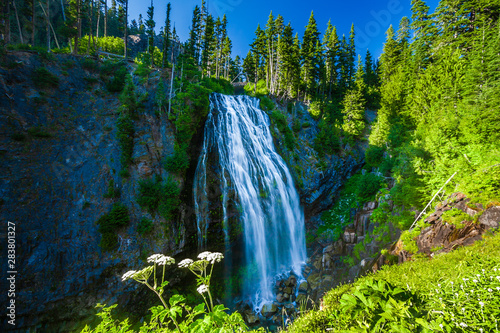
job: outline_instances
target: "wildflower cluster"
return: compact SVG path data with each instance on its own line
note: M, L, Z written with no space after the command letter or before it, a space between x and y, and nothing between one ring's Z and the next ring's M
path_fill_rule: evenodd
M162 293L169 282L165 280L165 266L175 264L175 260L171 257L160 254L154 254L147 258L147 262L153 264L140 270L131 270L123 274L122 281L126 281L132 279L146 286L156 294L161 301L162 305L152 307L150 321L145 321L139 332L178 332L182 333L193 332L244 332L248 330L241 315L236 312L228 315L227 310L222 304L214 306L210 292L210 281L214 264L221 261L223 257L222 253L203 252L198 256L199 260L184 259L177 266L190 269L198 278L198 286L197 290L202 296L205 302L193 307L186 304L183 295L174 294L166 301ZM127 320L121 322L112 318L111 311L116 305L108 306L97 304L103 310L98 314L102 319L101 323L92 331L87 325L81 333L120 332L129 333L134 331L128 330L131 326ZM162 276L160 281L157 277L157 270L162 265ZM209 303L205 295L208 295Z
M459 281L437 284L435 291L430 297L429 305L431 309L430 313L434 323L440 325L435 325L434 328L443 332L479 332L498 331L500 327L500 309L497 304L500 304L500 267L496 267L489 270L483 269L472 275L464 277Z
M191 259L184 259L177 265L181 268L187 268L197 277L197 281L198 287L197 289L198 293L202 295L207 306L210 310L214 309L212 296L210 292L210 282L213 270L213 265L223 259L222 253L205 251L199 254L198 259L200 260L194 261ZM209 272L207 269L209 265L211 265ZM205 295L206 293L208 296L208 301Z

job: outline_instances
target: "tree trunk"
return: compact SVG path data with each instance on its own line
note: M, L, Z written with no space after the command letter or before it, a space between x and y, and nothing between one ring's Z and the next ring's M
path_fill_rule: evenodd
M24 44L22 33L20 22L17 9L16 2L17 1L13 1L13 4L15 12L16 19L18 27L20 39L21 44ZM7 17L7 21L8 20L11 18Z
M47 20L48 24L48 29L49 27L52 31L57 48L60 48L60 46L58 42L57 36L53 27L48 18L49 17L47 12L45 10L42 3L40 1L40 7ZM71 44L70 45L71 47Z
M125 3L125 8L124 27L124 56L126 62L127 60L127 50L128 40L127 42L128 36L128 28L128 0L126 0Z
M33 0L32 3L32 9L31 7L32 13L32 45L35 46L35 31L36 27L35 22L36 15L35 14L35 1Z
M47 50L49 51L51 50L50 35L50 5L49 0L47 0L47 13L46 17L47 21Z
M107 30L108 14L107 1L105 0L104 3L105 16L104 17L104 37L107 37Z
M170 115L171 105L172 94L173 88L174 79L175 69L175 63L173 63L172 66L171 81L170 86L169 99L168 112L168 116Z

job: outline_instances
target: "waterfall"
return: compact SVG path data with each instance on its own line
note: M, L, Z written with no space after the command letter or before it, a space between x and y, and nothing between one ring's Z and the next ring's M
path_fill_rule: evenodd
M195 176L194 187L195 205L199 242L200 248L207 248L207 235L210 219L210 209L207 194L207 173L215 169L220 183L220 201L222 205L222 220L227 254L229 254L230 226L230 206L236 207L237 217L242 229L246 264L254 274L245 277L244 286L244 296L250 299L257 308L264 302L274 300L273 281L278 274L288 273L292 270L300 276L300 269L306 258L304 216L291 175L285 162L275 150L269 126L270 122L268 115L259 108L259 100L246 96L229 96L213 93L210 97L210 111L205 126L204 141ZM210 153L215 155L215 165L211 170L207 170Z

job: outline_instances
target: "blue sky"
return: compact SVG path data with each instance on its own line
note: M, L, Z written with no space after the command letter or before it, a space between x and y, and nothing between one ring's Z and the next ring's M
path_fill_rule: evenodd
M332 0L328 1L314 0L298 1L276 0L207 0L210 13L216 17L226 14L228 21L228 32L233 44L233 55L245 56L254 37L254 33L259 23L263 28L267 22L270 11L275 15L282 14L286 25L289 21L301 39L312 10L320 31L324 33L329 19L337 27L337 31L340 36L349 34L351 24L354 23L356 31L356 52L364 56L368 48L375 58L381 54L385 37L385 32L391 23L396 30L400 20L404 16L411 17L411 9L410 0ZM201 5L201 0L154 0L156 28L158 32L160 27L164 26L166 6L168 1L172 6L172 20L182 41L188 40L193 10L196 4ZM144 18L151 1L129 0L129 21L137 19L140 13ZM438 4L438 0L427 0L426 2L430 7L432 13Z

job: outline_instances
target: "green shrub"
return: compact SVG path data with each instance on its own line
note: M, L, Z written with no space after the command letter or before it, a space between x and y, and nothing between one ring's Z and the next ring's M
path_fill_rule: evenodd
M36 69L35 69L32 76L33 81L35 86L39 88L57 88L59 85L59 78L53 74L44 67L40 67Z
M257 97L260 99L260 108L265 111L270 111L275 109L276 108L275 104L269 97L265 96L261 96Z
M101 241L100 245L102 249L107 251L111 250L116 247L117 243L117 235L116 233L118 229L129 224L130 220L129 214L128 210L126 206L120 203L115 203L112 208L110 212L100 217L96 223L98 226L98 230L101 234Z
M139 223L137 229L138 233L142 236L143 236L151 232L153 227L153 222L149 219L143 217Z
M21 133L15 133L10 136L13 140L21 142L26 141L27 137L25 134Z
M98 68L98 62L95 60L91 58L84 58L81 60L81 64L83 68L87 70L96 71Z
M267 85L265 80L259 80L257 83L257 87L255 90L255 84L249 82L245 85L244 90L246 93L248 95L257 97L262 96L266 96L269 94L269 90L267 89Z
M121 160L122 168L125 170L132 161L133 147L133 138L135 132L133 122L130 117L125 115L121 115L117 121L117 136L121 150Z
M164 165L166 170L172 173L181 173L186 170L189 166L189 157L187 151L187 146L185 145L180 146L176 144L175 147L174 154L166 157Z
M125 61L117 61L107 60L102 63L100 68L101 76L106 85L107 90L110 92L121 92L125 85L125 80L128 73L127 67Z
M365 157L366 163L370 166L375 167L379 166L382 162L384 153L384 148L372 145L370 145L366 151L365 153Z
M317 101L312 101L309 107L309 112L312 117L316 120L319 120L322 114L322 106L321 102Z
M325 121L321 120L318 126L319 131L314 141L313 147L318 153L320 157L324 157L325 153L330 155L336 153L340 148L340 138L337 130L330 125Z
M134 75L144 78L148 76L151 72L152 71L150 67L146 64L141 64L143 63L139 64L134 72Z
M374 198L374 196L382 186L382 178L372 173L367 173L363 175L359 179L356 190L356 195L361 203L366 202Z
M40 126L36 126L28 129L28 133L32 136L40 138L49 138L53 137L53 135L47 132Z
M292 125L292 129L294 133L299 133L302 128L302 126L299 119L298 118L294 118Z
M452 208L452 209L444 212L441 217L442 221L453 225L458 229L460 229L464 227L466 225L461 222L471 221L472 219L468 214L456 208Z
M161 177L155 176L153 179L139 180L139 192L136 200L139 205L153 215L156 211L157 212L166 219L172 219L172 213L178 208L179 202L178 195L179 197L179 191L178 184L172 178L168 178L164 182Z
M107 192L102 196L105 198L119 198L121 195L121 193L120 189L116 187L113 179L111 179L108 184L108 188Z
M270 113L270 117L274 122L278 128L279 131L284 135L285 145L286 146L288 150L292 151L295 147L296 140L294 136L292 131L288 125L287 120L287 115L278 110L274 110Z

